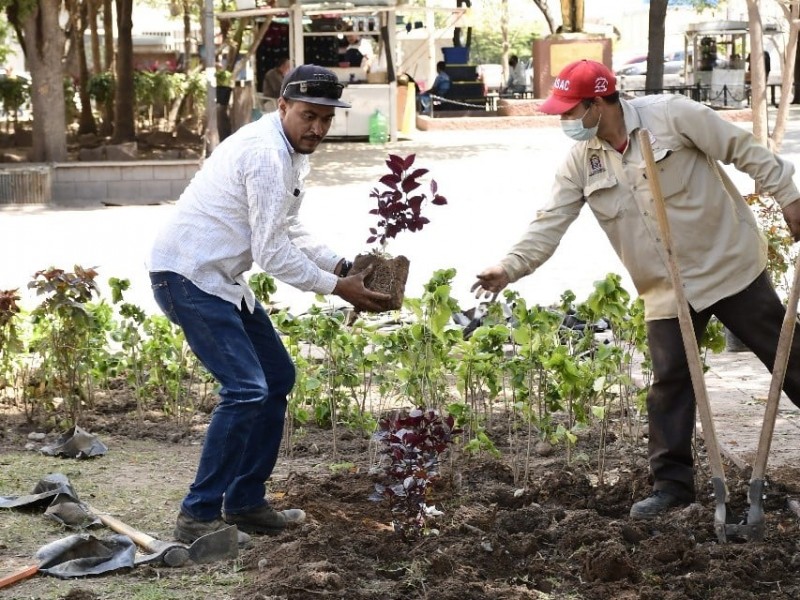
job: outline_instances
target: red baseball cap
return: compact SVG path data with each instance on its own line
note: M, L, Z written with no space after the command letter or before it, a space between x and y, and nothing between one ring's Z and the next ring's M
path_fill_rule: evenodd
M613 73L601 63L585 59L571 63L563 68L554 82L551 95L538 109L544 113L560 115L570 110L584 99L607 96L616 92L616 79Z

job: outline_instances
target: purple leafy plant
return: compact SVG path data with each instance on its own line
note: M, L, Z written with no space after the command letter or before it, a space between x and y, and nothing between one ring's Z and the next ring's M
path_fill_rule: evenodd
M386 161L390 171L379 179L381 186L373 189L369 196L377 201L377 207L368 212L378 216L378 224L370 229L370 235L366 243L379 242L384 249L388 240L394 238L402 231L420 231L430 220L420 213L427 202L436 205L447 205L447 199L438 193L438 186L435 180L430 181L429 190L421 189L424 183L420 181L429 171L423 168L413 168L416 155L411 154L404 158L390 153Z
M401 412L381 419L375 438L382 446L380 453L384 455L384 483L377 483L369 500L380 501L388 499L391 509L394 529L404 541L411 542L430 531L430 522L443 513L427 503L430 487L439 477L440 455L447 450L461 430L454 427L454 418L450 415L443 417L434 409L425 410L418 408L407 413Z

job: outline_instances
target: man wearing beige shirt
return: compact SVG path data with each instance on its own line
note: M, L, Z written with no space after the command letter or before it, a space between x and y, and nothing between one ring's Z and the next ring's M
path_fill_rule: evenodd
M495 293L541 266L553 254L565 232L585 204L591 209L630 275L644 303L654 378L647 397L650 466L654 481L653 495L631 506L631 518L653 518L673 507L687 504L695 499L691 442L695 423L695 399L677 317L677 306L636 132L641 128L649 130L671 228L673 246L698 338L714 315L772 369L785 309L766 275L766 246L751 210L717 162L729 164L746 173L779 202L794 240L800 239L800 194L793 182L794 166L760 145L750 133L720 118L714 111L681 95L651 95L628 101L619 98L614 75L601 63L582 59L565 67L555 81L551 95L540 108L543 112L560 115L563 130L577 142L557 172L551 199L538 213L522 238L498 264L481 271L473 288L478 294ZM800 406L800 336L795 337L783 389L794 403Z

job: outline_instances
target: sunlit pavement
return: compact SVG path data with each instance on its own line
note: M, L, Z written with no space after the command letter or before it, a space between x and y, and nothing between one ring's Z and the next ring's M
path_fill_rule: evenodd
M327 142L314 154L302 219L313 233L343 255L351 257L367 249L368 228L374 224L369 193L385 170L384 161L388 153L417 154L417 166L428 168L449 202L447 206L428 206L425 211L431 222L420 232L400 234L387 248L392 254L405 254L412 261L407 294L417 297L435 269L456 268L452 294L467 309L476 302L469 292L476 272L500 259L524 230L538 208L548 199L555 171L572 142L555 127L542 128L462 131L416 132L408 139L378 147L362 142ZM129 278L133 283L127 299L149 310L157 310L150 294L144 260L153 235L171 207L169 203L152 206L143 198L140 206L105 207L88 202L80 207L0 207L0 251L4 257L0 275L0 289L20 288L23 293L34 272L52 266L70 269L76 264L98 267L101 284L110 277ZM613 271L622 274L625 286L633 293L632 283L590 213L586 210L568 232L552 259L535 274L513 285L530 303L552 304L566 288L574 291L580 301L591 291L593 282ZM280 284L274 300L299 312L315 301L313 296ZM783 147L786 158L800 160L800 120L792 120ZM747 176L727 168L742 192L752 191L752 183Z

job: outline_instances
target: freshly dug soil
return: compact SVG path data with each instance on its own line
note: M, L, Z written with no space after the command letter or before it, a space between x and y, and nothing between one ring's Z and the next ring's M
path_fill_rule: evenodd
M650 488L643 445L611 441L607 449L604 482L598 484L597 437L586 436L569 462L563 450L548 458L538 457L527 481L515 484L508 459L458 457L449 463L429 502L445 512L436 522L438 532L406 544L392 529L388 505L367 501L377 477L359 467L324 478L309 473L293 476L281 488L281 507L302 506L310 515L307 523L276 538L261 538L244 557L245 567L253 571L255 581L236 597L240 600L279 598L405 599L428 598L460 600L545 598L598 600L621 599L671 600L791 599L800 597L798 518L787 506L787 499L798 496L798 473L790 470L777 474L769 487L764 506L767 516L767 537L762 543L730 538L721 545L714 530L714 499L707 485L699 502L653 521L634 521L627 516L632 502L647 496ZM747 475L728 468L729 517L739 519L746 513ZM356 439L342 454L358 465L368 442Z
M291 445L280 458L268 491L275 508L300 507L308 513L307 521L274 537L258 537L237 563L237 583L214 595L222 600L310 600L318 597L357 600L439 599L444 600L626 600L786 600L800 598L799 522L790 502L800 497L800 469L770 469L765 501L766 537L762 543L732 538L722 545L714 530L714 500L703 446L698 447L698 502L652 521L633 521L628 515L631 504L649 494L645 439L632 437L616 424L604 437L595 431L582 431L574 448L540 446L529 458L526 474L527 437L506 414L496 414L485 430L500 451L499 457L448 452L441 458L441 476L433 485L427 502L443 512L430 526L436 530L407 543L393 529L389 504L369 500L376 482L383 481L383 470L377 466L375 444L368 436L338 426L335 441L333 431L308 424L294 432ZM154 411L141 423L131 417L131 394L115 390L84 415L82 426L107 441L113 450L108 456L78 465L68 460L60 465L86 489L91 478L123 493L133 486L135 502L117 508L120 515L144 527L153 518L147 531L171 531L179 501L192 479L200 450L203 413L193 418L191 430ZM108 585L134 587L153 577L177 599L205 597L204 581L231 576L231 561L180 569L137 568L131 575L75 581L72 592L107 598ZM18 452L29 440L30 425L7 415L0 418L0 451L5 469L18 473L17 460L52 469L52 459L33 459ZM730 500L727 515L738 520L746 513L749 474L726 464ZM51 590L55 583L44 577L10 588L13 597L57 597L50 591L37 596L33 589ZM20 558L7 564L15 569L45 539L33 540ZM11 540L0 556L21 551ZM165 468L153 469L152 457L159 457Z

